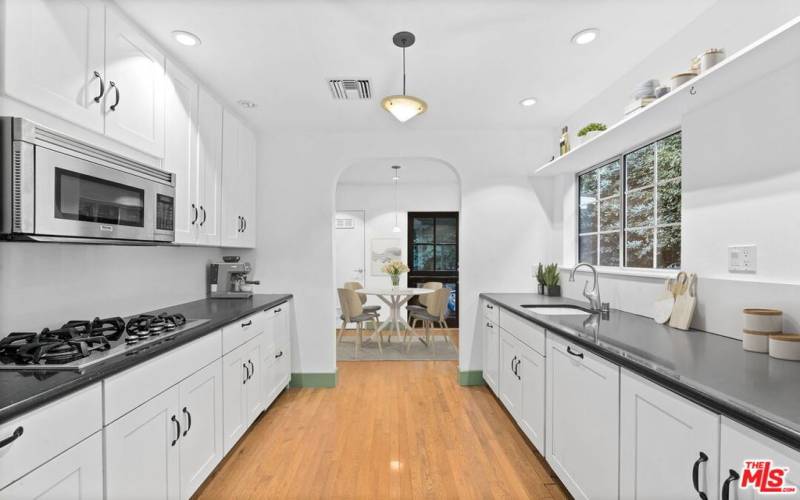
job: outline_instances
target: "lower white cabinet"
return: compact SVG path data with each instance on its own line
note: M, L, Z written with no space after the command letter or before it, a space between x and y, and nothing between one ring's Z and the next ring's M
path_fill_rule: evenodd
M545 408L546 368L545 357L519 341L518 355L520 359L516 371L518 375L522 393L520 405L520 410L517 420L518 424L535 447L544 455L545 451Z
M103 500L103 453L102 432L97 432L53 459L29 473L0 491L0 498L10 500L35 498L45 500Z
M287 302L270 310L275 316L275 366L273 372L273 390L276 396L289 384L291 377L291 353L290 330L290 314L291 302Z
M722 416L721 422L720 443L719 491L721 500L750 500L758 498L800 498L800 452L779 443L756 431ZM794 487L798 493L791 495L777 495L773 493L759 493L753 486L749 485L743 490L740 486L746 460L772 460L771 468L789 468L784 477L784 487Z
M499 393L499 398L509 412L516 418L520 413L520 409L522 397L522 387L516 370L518 361L518 341L509 333L501 329L499 337L500 341Z
M262 410L263 395L262 390L262 360L260 354L260 345L261 339L259 335L226 354L222 359L223 367L223 446L225 454L234 446Z
M498 394L499 389L498 385L499 373L499 352L500 348L499 327L484 317L483 320L484 324L483 329L484 333L483 338L483 370L482 372L484 380L494 393Z
M189 498L222 458L221 437L221 416L222 386L220 360L204 368L108 425L105 430L106 444L106 482L107 498L119 499L134 498L163 499Z
M606 499L619 498L619 367L556 336L547 334L546 459L568 490L575 498L588 499Z
M677 498L700 498L700 492L710 499L718 498L718 460L720 416L697 405L674 393L623 369L621 374L620 391L620 497L627 499Z

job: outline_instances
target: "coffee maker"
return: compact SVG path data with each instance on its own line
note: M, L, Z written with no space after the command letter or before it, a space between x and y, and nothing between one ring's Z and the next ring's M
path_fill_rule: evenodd
M209 296L213 298L250 298L253 294L252 290L246 290L248 285L259 285L260 281L247 280L247 276L252 270L250 263L247 262L239 263L239 257L233 256L225 256L222 263L211 263L209 271Z

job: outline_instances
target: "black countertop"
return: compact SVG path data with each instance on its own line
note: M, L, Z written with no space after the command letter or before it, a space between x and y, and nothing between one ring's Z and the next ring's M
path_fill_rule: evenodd
M772 358L765 354L744 351L739 340L699 331L684 331L657 324L650 318L613 309L606 320L595 314L588 316L558 316L537 314L521 305L571 304L587 307L586 303L568 299L521 293L484 293L481 297L570 341L610 361L627 368L700 404L760 431L800 451L800 363Z
M123 356L89 367L84 372L54 371L0 371L0 424L12 418L105 378L205 335L257 311L271 308L292 298L292 294L259 294L247 299L205 299L171 306L159 309L150 313L167 312L183 313L187 319L208 319L208 322L175 335L174 340L162 343L131 356Z

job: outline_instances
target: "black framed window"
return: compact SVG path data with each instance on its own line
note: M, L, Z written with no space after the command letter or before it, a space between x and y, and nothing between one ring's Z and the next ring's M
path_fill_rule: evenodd
M458 272L458 212L430 212L420 213L410 212L408 216L409 220L409 244L408 253L410 257L409 262L411 272L440 273L452 274Z

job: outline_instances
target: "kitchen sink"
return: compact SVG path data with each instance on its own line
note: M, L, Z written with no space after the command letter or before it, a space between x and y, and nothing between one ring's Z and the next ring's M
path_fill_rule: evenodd
M530 310L535 313L544 315L565 316L586 316L592 314L592 312L580 306L564 305L522 305L521 307Z

